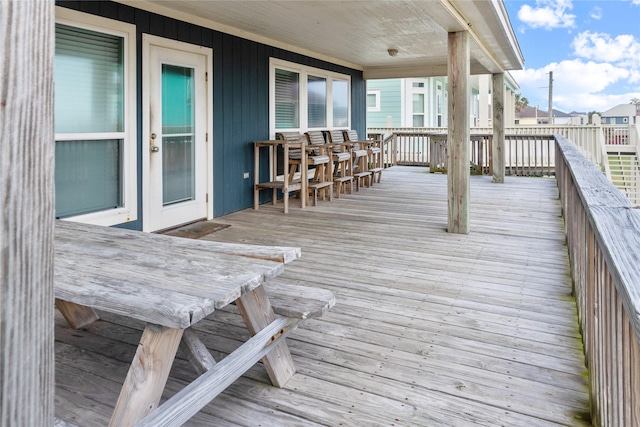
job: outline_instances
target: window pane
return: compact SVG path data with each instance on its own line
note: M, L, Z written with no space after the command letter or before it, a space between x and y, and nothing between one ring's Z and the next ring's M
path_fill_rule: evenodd
M377 94L373 93L369 94L367 94L367 108L376 108L377 106Z
M194 173L195 153L193 148L194 136L194 105L193 101L194 83L194 69L184 67L162 64L162 128L163 132L162 141L163 179L163 206L195 199L195 177Z
M299 74L295 72L277 69L275 71L275 121L276 129L291 129L299 128Z
M194 81L193 76L194 70L191 68L162 64L162 129L163 135L174 134L192 133L194 124L193 102Z
M413 127L424 127L424 115L414 115L413 118Z
M424 94L413 94L413 113L424 113Z
M122 140L94 140L92 141L56 141L55 146L55 196L56 217L61 218L121 207L122 203L121 181L122 181L121 167L122 157Z
M120 37L68 26L56 23L55 49L55 133L66 133L122 132L124 128L124 39Z
M347 81L339 80L333 80L332 97L333 95L333 127L345 127L349 126L348 110L349 96L349 85Z
M412 85L412 87L419 88L423 88L424 86L424 82L413 82Z
M325 78L312 76L308 76L308 127L313 128L326 127L326 95L327 91L326 86L327 86Z

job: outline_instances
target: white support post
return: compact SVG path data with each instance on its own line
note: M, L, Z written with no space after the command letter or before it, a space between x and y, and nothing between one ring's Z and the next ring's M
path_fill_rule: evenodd
M504 93L504 73L497 73L492 75L493 91L493 128L492 151L492 171L494 183L504 183L505 171L505 137L504 102L505 98Z
M479 95L478 116L478 127L482 127L484 128L489 127L489 75L478 75L478 91Z
M449 51L448 64L448 79L449 85L448 108L448 158L447 162L448 192L448 233L468 234L470 230L470 128L469 124L470 104L469 93L470 59L469 36L467 32L448 33L448 47Z
M2 204L0 214L0 426L48 426L54 424L54 310L53 273L54 182L53 165L54 143L53 106L54 2L49 0L29 1L0 0L0 77L0 198Z
M506 101L505 110L505 124L508 126L515 126L516 122L515 121L515 93L509 89Z

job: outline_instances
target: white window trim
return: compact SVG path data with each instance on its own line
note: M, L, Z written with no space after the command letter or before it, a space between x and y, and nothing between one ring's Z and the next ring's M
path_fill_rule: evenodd
M381 91L379 90L368 90L367 93L367 98L370 94L375 96L375 106L371 107L367 106L367 112L380 112L380 107Z
M122 178L123 182L122 195L123 207L65 218L70 221L109 226L137 220L138 216L137 197L137 158L136 135L137 131L136 114L136 27L133 25L56 6L56 23L62 24L108 34L119 36L124 38L125 77L124 82L124 132L95 134L91 133L81 134L55 134L55 140L105 139L112 138L123 140Z
M303 133L309 130L344 129L350 129L351 125L351 76L299 64L274 58L270 58L269 75L269 116L270 138L274 139L277 132L297 131ZM299 128L283 129L275 129L275 72L276 68L298 73L300 78L299 103L300 112L299 123ZM310 128L308 125L308 114L307 83L309 75L326 78L327 84L327 96L326 100L327 106L327 126L320 128ZM338 80L347 81L349 88L348 111L348 126L334 127L333 122L333 80Z
M429 80L424 78L408 78L403 80L404 88L407 95L403 102L407 103L404 107L407 113L404 117L404 121L403 125L406 127L414 127L414 116L422 116L423 120L423 127L428 126L429 109L428 100L429 102L428 87ZM414 113L413 98L414 94L423 94L423 113ZM423 87L414 87L413 83L423 83Z

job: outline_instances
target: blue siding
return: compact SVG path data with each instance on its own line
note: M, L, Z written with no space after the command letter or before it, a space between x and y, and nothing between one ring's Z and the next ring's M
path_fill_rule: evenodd
M362 77L362 72L341 66L191 24L110 1L57 1L56 5L137 25L137 85L138 153L142 150L142 83L142 34L146 33L170 39L212 48L214 56L213 63L213 114L214 217L251 207L253 203L253 150L252 141L269 137L268 99L269 95L269 58L272 57L351 76L351 125L360 134L366 133L366 84ZM138 155L138 207L141 212L142 198L141 156ZM129 228L142 229L141 220L123 225ZM245 171L251 172L251 179L242 179ZM142 211L137 217L142 218Z

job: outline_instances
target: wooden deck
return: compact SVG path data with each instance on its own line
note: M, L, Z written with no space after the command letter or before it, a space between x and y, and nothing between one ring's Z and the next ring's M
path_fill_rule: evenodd
M268 205L215 219L231 226L204 238L213 240L302 247L302 258L286 266L281 280L331 289L336 295L337 305L321 319L307 321L288 339L298 371L283 390L270 386L262 365L256 366L190 421L189 425L252 426L465 426L469 425L508 426L587 425L589 409L587 379L576 315L555 179L507 177L505 185L492 184L490 177L472 176L471 235L447 234L446 176L426 173L425 168L395 167L384 171L382 184L301 210L295 198L285 216L281 205ZM130 320L110 316L80 331L70 330L59 314L56 319L56 416L83 426L107 424L143 326ZM247 337L239 315L231 308L199 323L204 341L215 356L224 356ZM196 375L180 353L164 395L168 397ZM221 316L232 320L234 327L220 321Z

